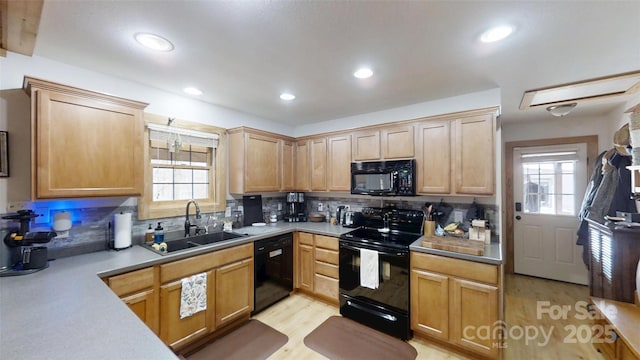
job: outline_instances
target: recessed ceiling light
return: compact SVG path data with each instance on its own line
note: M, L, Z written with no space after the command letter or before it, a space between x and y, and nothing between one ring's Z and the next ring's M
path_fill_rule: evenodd
M135 33L134 37L136 41L145 47L153 50L166 52L174 50L174 45L168 40L158 35L149 33Z
M183 89L184 92L191 95L202 95L203 93L202 91L194 87L187 87Z
M509 36L513 32L514 28L508 25L503 25L505 26L500 26L492 28L486 31L481 35L480 40L485 43L489 43L498 41L503 39Z
M373 75L373 71L371 69L367 68L361 68L354 72L354 77L361 79L365 79L370 77Z
M282 93L280 96L281 99L286 101L290 101L295 99L295 95L288 93Z

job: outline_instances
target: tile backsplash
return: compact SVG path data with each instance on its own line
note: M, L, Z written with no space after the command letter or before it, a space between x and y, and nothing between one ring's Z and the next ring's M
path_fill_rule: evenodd
M144 235L150 223L154 229L158 222L162 222L165 231L179 231L184 229L184 216L137 221L137 206L122 205L118 206L76 208L64 210L72 213L72 227L67 238L55 238L46 245L49 249L49 258L59 258L108 249L110 240L112 236L110 226L113 222L114 215L123 212L128 212L132 214L132 245L144 243ZM380 198L365 196L354 196L340 197L335 194L309 193L305 195L305 203L308 213L317 212L318 206L322 202L324 212L328 209L334 218L338 206L349 205L351 211L358 211L365 207L379 207L392 206L419 210L424 208L426 202L431 202L435 207L441 200L426 197L404 198ZM284 218L286 206L286 194L276 194L276 196L262 196L263 211L268 215L272 211L276 213L280 221ZM445 202L451 210L448 218L440 223L449 223L459 217L465 218L471 206L471 198L468 203ZM488 220L495 235L499 232L499 224L498 207L494 204L477 204L484 212L484 218ZM225 216L225 212L203 213L199 222L200 226L208 225L210 229L215 225L217 229L221 229ZM0 230L3 234L19 226L16 221L0 220ZM226 205L235 212L242 203L242 197L229 199ZM51 224L32 224L31 231L50 231ZM64 209L51 210L50 219L52 224L54 212Z

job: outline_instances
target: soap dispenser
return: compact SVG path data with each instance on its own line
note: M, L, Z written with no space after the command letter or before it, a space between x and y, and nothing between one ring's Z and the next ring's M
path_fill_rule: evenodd
M161 222L158 222L158 224L154 232L154 243L159 244L163 242L164 242L164 231L161 225Z

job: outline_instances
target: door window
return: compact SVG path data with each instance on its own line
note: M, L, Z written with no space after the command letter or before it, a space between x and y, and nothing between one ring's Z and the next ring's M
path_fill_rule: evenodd
M569 151L565 152L527 153L521 154L522 172L522 189L523 209L524 213L569 216L576 216L578 209L577 203L578 197L576 193L578 178L578 160L576 151Z

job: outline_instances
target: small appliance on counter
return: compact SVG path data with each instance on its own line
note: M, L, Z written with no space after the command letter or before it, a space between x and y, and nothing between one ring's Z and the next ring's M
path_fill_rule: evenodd
M31 210L20 210L14 214L8 214L2 217L3 219L18 220L20 224L20 227L11 231L5 235L3 243L9 253L10 265L5 269L0 271L0 277L30 274L48 267L48 249L44 246L34 246L34 244L40 244L47 243L58 234L54 232L29 232L29 224L33 218L40 216Z
M341 213L341 217L340 224L344 227L352 228L356 228L364 225L364 218L362 212L352 211L345 211Z
M284 216L285 222L307 222L307 217L304 193L300 192L288 192L286 198L286 211Z
M262 199L261 195L252 195L248 196L243 196L244 217L241 222L240 216L235 217L234 224L246 226L252 226L254 223L259 224L264 223L264 218L262 204Z

